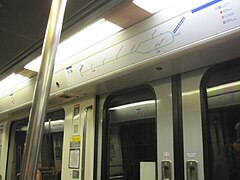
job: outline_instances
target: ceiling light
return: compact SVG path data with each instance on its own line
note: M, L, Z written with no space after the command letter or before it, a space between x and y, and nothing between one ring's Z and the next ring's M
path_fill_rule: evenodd
M79 32L64 41L59 45L56 57L57 63L58 63L73 55L103 40L121 30L122 28L104 19L102 19L91 25Z
M169 6L172 2L174 0L135 0L132 2L141 8L153 14L154 13L155 13L164 9Z
M9 90L14 87L20 84L26 80L28 79L28 78L21 75L19 75L14 73L10 75L6 78L1 81L0 82L0 95L1 95L8 90Z
M214 0L214 2L211 2L211 0L180 0L182 1L178 0L135 0L132 2L141 8L153 14L160 11L165 9L169 7L184 8L192 8L197 7L202 5L207 7L209 5L213 3L216 3L220 0Z
M40 56L38 57L37 58L33 60L24 67L26 69L33 70L31 71L39 72L41 63L41 59Z
M120 31L122 28L104 19L102 19L75 34L59 44L57 51L56 57L55 64L58 64L64 60L78 53L103 40ZM40 67L40 63L41 59L42 58L38 57L23 68L28 69L39 72Z

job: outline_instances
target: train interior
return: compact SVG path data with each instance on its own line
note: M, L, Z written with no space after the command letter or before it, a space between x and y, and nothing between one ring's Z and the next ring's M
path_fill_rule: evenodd
M240 0L205 0L175 4L167 5L156 11L151 12L132 1L125 0L119 1L111 0L100 7L96 6L93 13L74 25L72 31L65 31L58 47L44 128L37 168L41 171L43 180L75 180L79 179L94 180L214 180L214 173L215 165L225 145L236 141L237 135L234 126L240 119ZM14 180L19 178L24 149L35 86L40 66L41 57L39 49L25 58L18 64L2 75L0 81L0 179ZM109 31L101 30L104 25ZM85 32L90 29L90 35ZM112 26L114 31L109 32Z

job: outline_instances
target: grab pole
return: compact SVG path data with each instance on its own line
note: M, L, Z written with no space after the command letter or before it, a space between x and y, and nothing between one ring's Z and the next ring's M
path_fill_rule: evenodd
M86 147L87 135L86 131L87 132L88 116L88 111L89 109L93 109L93 105L91 105L85 108L85 112L83 120L83 134L82 149L82 156L81 171L81 180L85 180L85 162L86 156L85 158L86 152Z
M29 122L22 162L20 173L20 180L35 180L36 176L37 164L42 141L44 125L49 95L52 81L54 65L57 48L60 38L63 21L64 13L67 1L68 0L52 0L52 3L46 31L42 50L41 59L42 60L40 70L37 77L33 98L32 107L29 119Z

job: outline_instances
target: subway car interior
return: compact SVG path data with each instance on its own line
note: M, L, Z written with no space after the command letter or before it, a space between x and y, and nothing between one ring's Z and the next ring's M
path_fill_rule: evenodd
M33 2L28 0L20 1L12 1L0 0L0 149L0 180L39 180L37 176L40 172L42 180L236 180L240 178L240 0L85 0L58 0Z

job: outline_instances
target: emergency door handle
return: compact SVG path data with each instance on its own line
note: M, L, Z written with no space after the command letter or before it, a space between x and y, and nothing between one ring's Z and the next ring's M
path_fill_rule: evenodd
M188 161L186 162L187 172L187 180L198 180L198 166L197 161Z
M171 161L163 161L161 162L162 170L162 180L171 180Z

